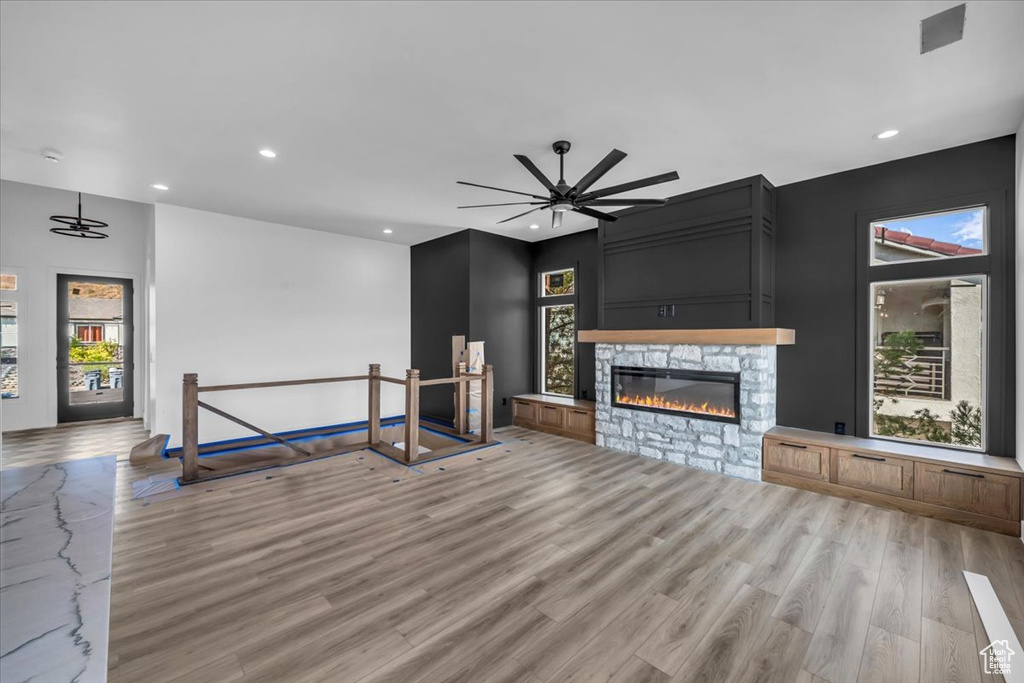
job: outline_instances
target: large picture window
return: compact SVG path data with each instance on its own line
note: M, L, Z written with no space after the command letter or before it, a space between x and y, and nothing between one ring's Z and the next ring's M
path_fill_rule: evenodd
M867 362L869 370L868 411L871 436L930 443L971 450L985 450L988 416L988 309L989 305L988 210L986 206L971 206L869 221L870 241L867 292L869 303Z
M575 268L540 273L538 298L540 339L540 381L542 393L571 397L575 395L576 331Z

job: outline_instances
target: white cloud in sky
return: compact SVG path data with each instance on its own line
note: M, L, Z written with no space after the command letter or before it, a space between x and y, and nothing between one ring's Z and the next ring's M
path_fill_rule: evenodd
M984 233L984 211L973 211L969 216L958 221L952 226L953 230L952 234L959 244L977 246L981 246Z

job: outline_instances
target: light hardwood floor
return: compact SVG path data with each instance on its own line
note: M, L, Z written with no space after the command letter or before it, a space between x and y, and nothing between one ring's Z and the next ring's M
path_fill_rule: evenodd
M158 462L148 469L119 462L119 499L115 522L110 668L112 681L342 681L616 681L816 681L983 681L978 650L987 643L960 570L965 568L988 575L1020 635L1024 636L1024 547L1020 540L795 489L742 481L510 427L499 432L510 444L426 466L424 475L400 475L373 456L353 454L205 486L186 497L147 504L130 498L132 481L169 465Z

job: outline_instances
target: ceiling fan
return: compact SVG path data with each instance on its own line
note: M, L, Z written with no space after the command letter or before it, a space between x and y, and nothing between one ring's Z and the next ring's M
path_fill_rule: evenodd
M612 206L660 206L666 203L667 199L606 198L609 196L679 179L675 171L588 192L590 187L627 156L624 152L614 149L573 186L569 186L564 179L564 156L570 149L571 143L564 140L553 142L552 149L559 157L559 181L553 184L528 157L520 154L513 155L549 192L549 197L462 181L456 181L460 184L526 196L538 201L459 206L458 209L519 205L528 205L536 207L501 221L497 224L508 222L537 211L548 208L552 210L552 229L560 227L564 212L572 211L597 219L611 222L618 220L616 216L590 208Z

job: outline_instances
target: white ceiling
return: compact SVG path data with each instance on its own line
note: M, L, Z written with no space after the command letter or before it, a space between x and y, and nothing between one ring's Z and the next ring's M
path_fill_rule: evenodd
M457 205L517 200L515 196L455 185L457 179L534 192L541 187L511 156L524 152L552 177L558 166L549 144L560 137L572 141L566 180L575 181L614 146L630 154L598 187L677 169L682 179L633 196L668 196L763 172L776 185L1012 133L1024 116L1024 2L968 2L965 40L920 56L919 21L957 2L804 2L648 3L633 2L274 3L236 2L4 2L0 11L0 177L144 202L162 202L299 226L411 244L470 227L530 240L553 237L547 211L495 227L518 207L459 211ZM593 227L595 221L572 214L558 234ZM60 165L43 161L38 151L51 146L66 155ZM875 141L870 135L890 127L904 131L891 141ZM280 152L272 162L256 154L265 145ZM170 185L168 193L150 189L152 182Z

